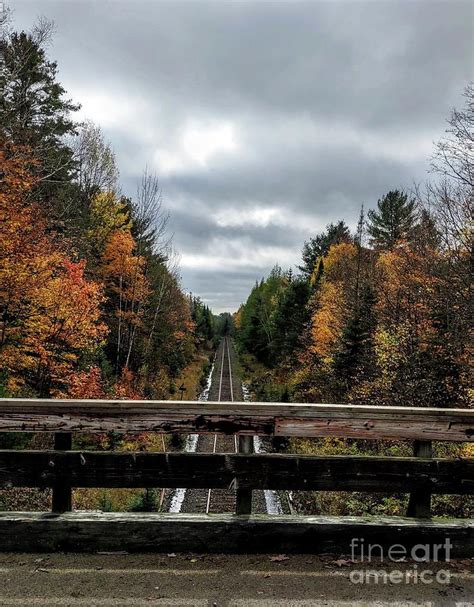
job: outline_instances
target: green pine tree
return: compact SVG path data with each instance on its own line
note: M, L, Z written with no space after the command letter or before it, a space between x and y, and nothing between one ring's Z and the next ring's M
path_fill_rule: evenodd
M64 136L76 133L76 125L70 114L81 107L65 97L65 90L57 80L57 64L48 60L44 47L49 35L50 24L41 21L32 33L16 32L6 35L0 41L0 63L3 67L0 71L0 127L8 138L17 144L27 145L40 162L38 170L42 183L38 192L44 200L49 200L52 194L57 194L57 186L70 181L74 168L71 148L64 143Z
M340 348L334 359L333 368L336 383L342 387L342 395L349 391L353 383L357 379L367 378L373 370L373 336L376 324L374 311L375 299L372 289L367 285L361 290L360 305L349 320L343 332Z
M377 201L377 210L372 209L368 211L368 232L371 238L371 244L377 249L392 249L398 242L411 239L416 222L415 200L409 200L407 194L398 190L392 190Z
M272 344L272 362L282 360L291 355L298 346L304 328L309 319L308 303L310 295L310 287L307 280L300 278L296 278L291 282L279 297L276 310L274 316L274 338Z
M143 493L137 496L131 504L130 511L135 512L156 512L158 509L157 497L157 493L155 489L147 489Z

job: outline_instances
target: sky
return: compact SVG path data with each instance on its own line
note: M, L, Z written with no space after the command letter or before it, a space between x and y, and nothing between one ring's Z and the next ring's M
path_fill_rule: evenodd
M124 193L133 196L144 167L160 177L165 207L171 215L169 226L180 261L183 288L200 296L216 312L236 310L252 288L276 263L293 270L299 262L303 242L340 218L355 227L362 203L368 209L389 189L409 189L427 179L433 143L443 135L451 108L462 105L462 91L473 75L473 3L462 1L411 0L279 2L194 1L14 0L8 2L16 29L28 29L40 14L55 21L56 31L48 54L58 62L59 78L71 97L82 104L79 117L99 124L115 152Z

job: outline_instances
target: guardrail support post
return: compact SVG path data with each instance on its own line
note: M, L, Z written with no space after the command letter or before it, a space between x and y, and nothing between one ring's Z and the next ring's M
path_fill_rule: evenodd
M431 515L431 493L425 489L421 488L410 493L409 502L407 510L407 516L425 518L429 518ZM433 453L431 441L427 441L415 440L413 447L415 457L427 458L431 458Z
M236 494L236 515L242 515L251 514L252 510L252 489L244 488L240 488L237 481ZM244 453L249 454L253 453L253 436L239 436L239 453Z
M72 510L72 491L70 486L65 484L54 486L52 494L52 511L56 513L67 512ZM72 433L55 433L54 438L54 450L71 450L72 446Z

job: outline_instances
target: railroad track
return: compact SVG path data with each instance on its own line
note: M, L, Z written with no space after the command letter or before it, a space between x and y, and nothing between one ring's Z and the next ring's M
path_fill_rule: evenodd
M235 491L228 489L187 489L181 507L181 512L227 513L235 511ZM235 393L239 390L232 372L231 343L229 337L224 337L217 351L213 381L208 399L223 402L233 402ZM196 447L196 452L211 453L234 453L238 451L238 441L236 436L227 436L215 433L199 435Z
M196 513L234 513L236 508L236 494L235 489L187 489L181 488L166 493L166 497L162 501L164 509L171 512ZM233 372L234 349L230 337L224 337L219 345L214 362L210 386L207 397L211 401L231 402L243 400L242 384ZM189 435L186 440L185 451L190 452L213 453L233 453L238 452L238 437L234 435L228 436L216 433L212 434ZM282 513L277 504L279 500L274 491L253 490L252 513ZM260 441L254 442L254 446L258 452L261 448Z

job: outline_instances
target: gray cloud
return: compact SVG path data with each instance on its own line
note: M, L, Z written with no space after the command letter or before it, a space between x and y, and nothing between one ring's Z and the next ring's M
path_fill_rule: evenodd
M425 178L432 142L442 134L451 107L460 104L462 90L472 75L472 5L469 1L303 2L106 2L17 0L14 17L17 27L29 27L38 13L56 20L57 32L51 54L59 63L60 77L71 95L83 103L82 115L100 123L116 151L125 191L133 195L138 176L145 165L159 173L177 247L182 256L183 286L206 299L216 310L235 309L255 282L277 262L284 266L297 263L303 241L329 222L343 218L354 226L361 204L371 207L388 188L409 186Z

